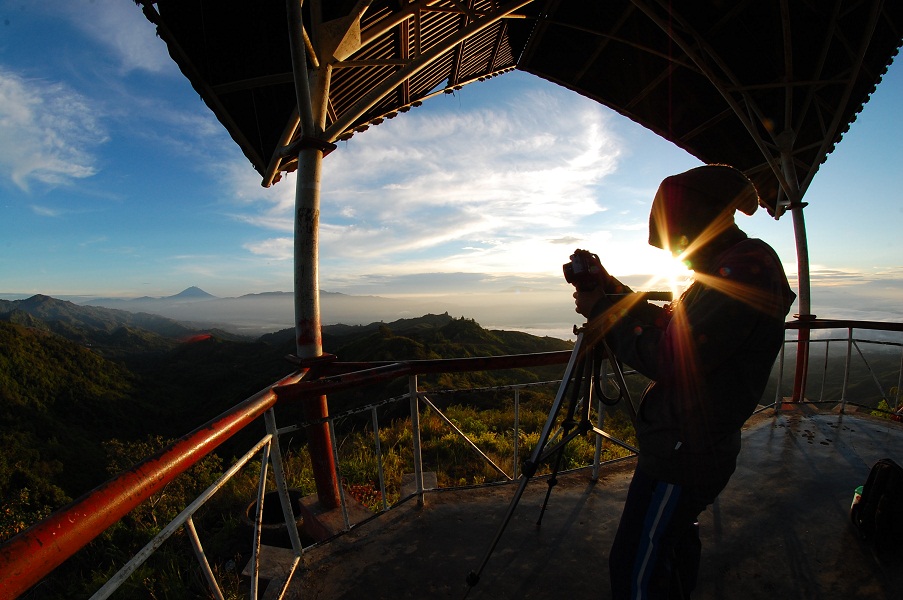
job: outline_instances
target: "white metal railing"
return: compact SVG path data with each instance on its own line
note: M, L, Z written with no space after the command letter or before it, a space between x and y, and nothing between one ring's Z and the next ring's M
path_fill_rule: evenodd
M182 526L186 528L192 549L211 594L219 600L224 600L224 595L210 566L195 527L193 517L204 504L258 454L262 457L257 496L252 546L254 550L251 566L251 599L258 597L262 521L268 468L271 464L286 523L294 525L286 528L295 554L293 564L288 565L288 576L282 581L283 589L279 594L280 598L302 556L302 547L285 478L273 411L272 407L263 415L268 432L212 484L171 521L100 588L91 596L91 600L100 600L108 598L168 539Z
M868 408L877 412L885 412L890 416L903 416L903 332L899 324L891 323L882 324L874 323L863 324L849 321L827 321L819 323L818 328L825 331L845 330L845 337L832 336L812 339L807 343L811 347L825 346L820 367L812 365L813 354L809 354L809 363L807 367L807 382L820 381L818 398L806 398L808 402L819 404L837 402L842 413L851 405ZM838 400L827 400L825 395L829 387L827 379L830 371L831 348L843 343L845 349L840 357L843 361L843 371ZM875 396L850 398L852 368L857 364L863 368L874 385ZM769 407L781 407L784 388L784 370L788 346L796 344L796 340L785 340L777 365L777 384L774 401ZM899 359L896 364L896 373L877 373L873 367L875 361L879 359L878 352L883 351L890 357L896 348L900 348ZM868 339L856 336L862 329L880 333L885 339ZM876 398L885 401L889 408L883 411L871 405ZM876 351L869 355L863 350L868 347ZM889 337L898 337L900 341L895 341ZM886 379L884 384L881 380L882 375ZM835 354L834 361L839 360Z
M419 419L422 406L432 411L477 455L490 464L505 481L517 478L520 401L521 391L527 388L558 385L560 381L547 381L487 387L426 392L419 389L417 376L410 376L408 392L401 396L382 400L369 405L337 413L319 421L304 422L277 429L272 407L264 415L268 434L257 442L219 478L117 572L92 596L92 600L108 598L180 527L185 527L202 573L213 596L217 598L225 597L206 558L202 543L197 534L192 517L207 501L257 455L261 457L252 547L254 551L251 560L251 599L259 597L259 576L262 516L269 467L279 493L283 514L294 552L294 563L288 566L289 576L278 582L284 590L304 551L317 543L303 547L298 530L282 462L279 439L325 420L332 434L332 449L338 480L342 482L341 463L339 453L340 438L336 436L336 422L369 412L378 466L377 476L381 495L381 513L390 510L386 494L387 485L379 436L380 427L378 409L389 405L409 402L411 419L414 491L399 499L398 504L417 497L422 502L424 484ZM475 393L494 393L510 390L514 399L513 422L514 450L510 475L472 441L429 396L463 392ZM345 532L359 524L350 521L345 485L340 485L341 511ZM601 440L597 440L593 466L597 472L601 461ZM597 425L601 428L605 412L599 409Z
M287 566L287 576L278 582L284 592L305 550L299 533L287 482L279 440L287 435L317 423L309 421L277 429L273 409L272 405L262 413L267 433L167 525L96 592L92 598L107 598L180 528L184 527L203 577L214 597L223 598L224 594L207 559L193 519L198 510L256 457L260 456L260 469L252 545L250 598L257 598L260 579L261 530L268 475L271 469L282 507L282 513L290 540L293 562ZM435 397L462 390L420 391L417 375L408 377L408 391L404 394L326 417L331 435L333 456L338 481L342 481L339 439L336 435L336 422L349 417L369 416L377 462L375 478L379 482L380 506L368 519L393 508L388 501L384 456L380 440L379 408L407 403L410 412L412 468L414 472L414 490L398 498L396 505L415 498L422 502L424 491L424 467L421 445L420 416L422 407L434 412L461 439L466 447L489 463L502 480L509 481L518 477L518 470L521 394L526 388L556 385L558 380L468 389L468 393L511 392L513 396L513 453L510 471L504 465L500 466L443 413ZM854 401L848 397L853 360L861 360L878 390L878 396L887 400L892 412L900 413L903 382L903 353L896 374L896 387L882 385L862 347L876 345L885 349L903 348L903 342L861 339L854 336L854 329L870 329L844 324L839 325L821 324L820 329L842 328L847 330L846 336L810 340L810 346L824 345L825 349L822 371L822 388L817 402L824 402L830 349L840 343L845 343L844 369L839 402L842 410ZM780 411L786 353L783 348L776 363L777 381L774 403L770 407ZM351 523L345 486L339 484L343 531L348 531L360 523ZM601 454L601 438L597 436L593 465L597 474ZM598 427L602 428L605 410L597 409ZM797 342L788 339L784 346Z

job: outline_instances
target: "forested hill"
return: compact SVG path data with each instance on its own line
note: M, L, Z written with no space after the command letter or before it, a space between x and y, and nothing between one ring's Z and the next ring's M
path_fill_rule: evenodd
M284 358L295 351L292 329L251 340L218 331L198 331L169 319L111 309L81 306L42 295L19 301L0 301L0 441L4 449L0 456L0 514L39 515L92 488L108 477L102 442L112 439L141 441L149 435L177 438L292 371L293 366ZM512 354L570 349L571 343L553 338L541 338L518 332L485 330L473 320L442 315L426 315L420 318L358 326L333 325L323 328L324 350L346 361L397 360ZM495 374L467 374L440 382L444 385L466 382L488 384L538 379L538 371L512 371ZM331 404L355 402L354 394L329 398ZM0 521L0 539L16 527Z
M51 332L85 347L90 347L100 354L109 357L132 356L149 352L165 352L173 347L174 342L194 333L189 327L170 319L146 313L133 313L121 310L84 306L42 295L36 295L24 300L8 301L0 300L0 320L47 332Z
M188 334L192 329L173 320L147 313L134 313L122 310L77 305L73 303L43 295L36 295L27 299L10 301L0 299L0 318L6 321L32 326L43 327L60 334L69 337L77 330L82 330L82 334L95 335L99 333L110 333L122 327L132 327L169 337L176 337Z
M353 361L413 360L418 359L478 356L491 356L566 350L572 348L572 343L556 338L535 336L518 331L486 330L473 320L462 317L457 319L445 314L428 314L417 318L403 319L388 323L372 323L368 325L329 325L322 328L324 351L336 354L340 360ZM294 339L294 330L288 329L263 336L259 340L274 344L290 345Z

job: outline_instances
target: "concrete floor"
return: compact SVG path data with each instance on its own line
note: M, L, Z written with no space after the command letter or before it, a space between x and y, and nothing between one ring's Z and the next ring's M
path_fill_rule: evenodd
M633 460L605 466L599 481L593 484L586 470L559 477L540 527L535 525L547 487L545 478L532 478L474 587L467 584L468 573L480 568L515 493L514 483L476 489L427 492L422 507L412 500L326 544L306 551L287 597L324 600L465 598L482 599L608 598L607 554L615 531L633 467ZM718 501L700 517L704 557L695 599L903 599L903 554L892 560L880 560L856 537L848 518L854 488L864 482L872 463L888 455L903 464L903 427L897 423L860 416L796 409L775 414L770 410L754 417L747 425L738 470Z

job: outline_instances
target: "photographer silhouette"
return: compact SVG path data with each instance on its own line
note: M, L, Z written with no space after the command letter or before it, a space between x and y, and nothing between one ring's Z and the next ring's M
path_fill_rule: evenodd
M653 305L606 273L597 286L578 287L573 295L577 312L585 316L618 358L653 381L637 409L636 423L639 457L609 558L612 598L687 598L695 586L701 550L697 518L728 484L740 449L740 429L758 404L784 338L784 320L794 299L778 256L764 241L749 238L734 222L735 209L751 216L760 201L754 185L737 169L724 165L706 165L664 179L655 195L649 217L649 243L679 257L694 273L694 282L670 308Z

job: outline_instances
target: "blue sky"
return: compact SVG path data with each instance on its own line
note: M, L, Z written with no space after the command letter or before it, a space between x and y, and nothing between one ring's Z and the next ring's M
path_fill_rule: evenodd
M293 175L268 189L169 58L154 30L131 0L0 0L0 293L99 296L166 296L193 285L222 297L292 288L291 256ZM514 72L440 97L351 139L325 159L322 184L320 289L327 291L392 296L467 295L511 289L548 289L567 295L560 268L575 247L597 251L609 270L635 284L672 267L666 255L645 245L648 207L661 178L697 165L696 159L600 105L532 76ZM903 143L903 64L898 60L850 131L818 173L806 196L814 310L820 315L903 320ZM789 215L776 222L761 211L752 217L738 216L740 228L773 244L793 278L796 268L793 228Z

